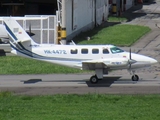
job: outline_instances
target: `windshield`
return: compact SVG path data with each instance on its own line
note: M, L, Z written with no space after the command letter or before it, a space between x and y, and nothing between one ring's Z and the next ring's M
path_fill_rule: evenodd
M117 47L113 47L109 49L112 51L110 52L115 53L121 53L125 51Z

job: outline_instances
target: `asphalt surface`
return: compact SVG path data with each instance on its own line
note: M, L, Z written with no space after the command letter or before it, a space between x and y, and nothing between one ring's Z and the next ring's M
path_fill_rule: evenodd
M140 76L140 81L134 82L130 80L130 74L125 70L114 71L110 73L108 77L98 83L94 85L89 83L89 79L92 74L63 74L41 75L0 75L0 91L12 91L16 94L40 95L49 94L78 94L95 93L118 94L160 94L160 64L158 63L150 68L145 68L135 72ZM132 47L132 51L137 53L146 55L154 58L160 62L160 5L160 0L150 0L150 2L143 5L137 5L126 11L123 15L127 17L129 21L121 23L122 24L132 24L148 26L151 28L151 32L139 39L139 41L135 43ZM129 48L125 48L123 49L129 50Z
M155 76L151 73L149 74L148 72L147 76L142 73L139 74L140 77L140 81L136 82L134 82L130 80L130 76L129 74L121 76L112 74L105 78L97 84L90 84L89 79L90 75L86 74L61 74L41 75L1 75L0 80L0 91L11 91L15 93L16 94L39 95L54 94L82 94L95 93L116 94L156 94L160 93L160 81L159 76Z

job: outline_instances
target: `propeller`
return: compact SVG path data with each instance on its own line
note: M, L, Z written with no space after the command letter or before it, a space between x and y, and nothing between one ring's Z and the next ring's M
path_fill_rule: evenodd
M27 32L28 35L32 37L33 36L36 34L32 33L31 26L31 24L29 24L29 32Z
M131 49L130 47L129 54L129 61L128 59L129 65L129 69L133 68L132 67L132 64L137 62L137 61L132 59L132 56Z

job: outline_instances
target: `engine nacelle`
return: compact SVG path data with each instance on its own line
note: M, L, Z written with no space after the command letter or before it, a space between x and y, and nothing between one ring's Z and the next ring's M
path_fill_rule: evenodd
M103 63L107 65L107 67L121 67L129 65L129 60L126 58L111 58L103 60Z

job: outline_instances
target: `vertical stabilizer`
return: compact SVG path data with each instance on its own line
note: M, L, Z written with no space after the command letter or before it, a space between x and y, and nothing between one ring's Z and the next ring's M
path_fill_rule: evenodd
M13 43L15 43L22 42L20 43L26 42L30 42L32 44L36 44L32 39L20 25L14 18L4 18L4 24L6 28L7 32Z
M31 57L33 56L32 47L32 46L37 45L39 45L32 40L32 39L20 25L14 18L5 18L4 20L4 24L6 28L6 30L8 34L10 39L9 40L12 50L11 52L14 54L18 55L19 54L20 56L23 55Z

